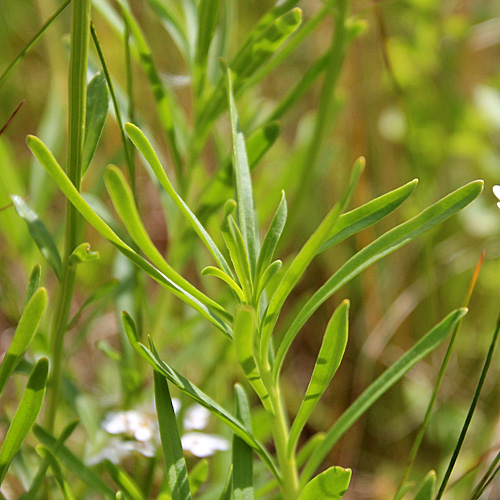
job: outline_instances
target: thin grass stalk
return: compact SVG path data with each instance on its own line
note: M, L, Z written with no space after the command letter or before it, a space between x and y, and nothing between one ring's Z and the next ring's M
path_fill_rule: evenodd
M67 174L78 191L81 183L86 104L86 86L90 17L91 0L73 0L70 60L69 87L69 136ZM77 211L70 202L66 200L65 236L62 280L58 295L52 324L50 345L52 370L49 383L48 406L46 417L46 424L49 432L53 432L58 405L62 372L62 363L64 352L64 338L67 330L68 320L74 292L76 266L70 265L69 256L78 244L79 228L81 220Z
M498 465L500 461L500 451L499 451L492 462L488 469L474 490L472 495L471 500L476 500L480 497L497 473L499 469Z
M443 495L464 441L467 432L480 396L481 391L492 360L493 354L497 341L500 328L500 316L499 314L496 327L485 361L470 407L456 446L436 497L436 500L440 500Z
M412 469L431 416L433 411L436 399L438 393L452 354L455 342L461 323L460 321L454 329L443 360L438 375L423 421L413 445L405 472L398 489L398 493L406 482ZM483 251L477 264L464 301L463 307L467 307L474 289L484 257L485 252Z

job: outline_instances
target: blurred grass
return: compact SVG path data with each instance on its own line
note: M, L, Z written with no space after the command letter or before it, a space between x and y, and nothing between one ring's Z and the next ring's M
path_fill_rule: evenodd
M338 197L349 173L345 167L362 154L368 161L352 206L357 206L418 176L417 196L385 221L317 258L285 309L322 284L347 258L383 232L455 188L475 178L485 178L486 191L478 201L431 234L371 268L334 298L336 303L345 297L351 300L351 333L345 357L331 390L327 392L307 426L304 438L326 428L378 373L433 324L437 313L459 307L481 249L486 249L486 259L442 389L414 475L421 477L434 466L441 474L468 406L498 309L498 277L500 273L500 216L490 188L500 180L500 4L491 1L391 0L376 2L361 0L353 3L353 13L368 23L367 33L350 44L338 86L331 131L327 134L302 209L289 231L284 254L297 250ZM63 226L63 201L24 145L27 133L37 133L60 158L65 158L67 40L69 13L64 13L0 88L0 126L6 121L21 99L26 103L0 139L0 207L10 203L7 193L27 196L61 246ZM396 485L422 416L444 352L443 348L413 370L403 384L391 390L336 447L331 458L356 470L348 499L387 498ZM268 221L284 187L291 206L302 188L291 173L300 166L309 142L322 84L322 75L302 100L281 118L281 136L256 170L255 196L261 221ZM217 372L204 384L222 401L231 397L231 386L214 385L218 377L235 382L239 374L226 355L224 344L195 319L183 321L182 306L168 298L163 306L174 314L171 324L160 325L158 342L194 382L204 381L208 373ZM9 345L10 329L19 318L25 282L34 263L42 260L11 207L0 211L0 354ZM96 340L106 340L118 348L116 323L106 302L94 315L84 315L82 326L89 336L71 332L69 343L78 339L78 355L71 349L70 379L78 380L81 393L97 393L104 409L114 397L114 386L107 375L115 366L94 348ZM250 129L256 107L265 116L330 43L332 21L328 17L292 56L237 102L243 127ZM3 0L0 15L1 72L57 6L53 0L32 3ZM477 451L500 444L498 367L492 366L458 470L464 470L477 459ZM304 389L321 341L319 333L334 307L333 299L305 326L285 365L287 398L293 411L298 408L297 388ZM138 165L136 185L140 210L151 237L161 251L171 252L175 224L165 225L163 206L172 207L158 196L145 169ZM167 75L183 75L187 72L180 54L146 2L132 2L133 10L146 35L158 67ZM84 183L84 190L110 203L103 191L103 167L109 162L124 163L117 123L109 116L102 140ZM115 253L88 227L85 237L101 254L101 260L78 272L77 306L100 284L112 278L107 271ZM136 114L154 134L164 158L169 155L148 83L137 62L133 64ZM209 143L202 156L205 169L195 173L190 196L194 200L229 149L227 120L218 125L217 140ZM94 21L112 77L125 88L124 46L97 12ZM237 47L272 2L232 2L231 46ZM143 298L145 331L152 326L157 287L147 282ZM171 258L187 263L184 275L195 282L206 256L185 259L178 251ZM189 86L174 87L181 106L190 112L192 107ZM306 21L322 6L318 0L302 4ZM47 320L38 339L37 352L46 353ZM46 265L42 276L49 289L54 289L55 277ZM10 409L17 389L12 386L2 402ZM211 280L203 279L203 287L216 289ZM90 372L85 368L91 359L96 370Z

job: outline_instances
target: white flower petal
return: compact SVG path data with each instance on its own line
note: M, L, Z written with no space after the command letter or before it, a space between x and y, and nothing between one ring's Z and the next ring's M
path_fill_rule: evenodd
M108 414L104 420L101 425L103 429L107 432L111 434L119 434L127 432L128 426L128 420L126 412L117 412Z
M196 404L191 406L186 410L183 422L184 430L201 430L205 428L208 424L210 413L207 409L198 404Z
M181 438L181 443L184 450L188 451L195 456L201 458L207 457L212 455L217 451L224 451L229 449L229 442L225 439L216 435L212 435L196 432L192 432L183 435Z
M495 196L499 199L500 199L500 185L494 185L492 189Z

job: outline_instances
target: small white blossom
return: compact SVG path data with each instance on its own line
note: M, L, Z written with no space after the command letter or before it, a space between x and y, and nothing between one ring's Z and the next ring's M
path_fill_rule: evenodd
M102 424L103 429L112 434L124 434L129 437L134 437L137 441L145 442L153 439L156 432L156 425L152 417L146 413L133 410L128 411L112 413L108 415Z
M184 450L189 452L196 457L203 458L213 455L217 451L225 451L229 449L229 442L225 439L217 435L206 434L197 432L191 432L183 435L181 438L181 443Z
M493 186L493 192L496 197L500 200L500 185L497 185ZM497 205L500 209L500 202L498 202Z
M129 441L121 440L117 438L111 438L99 452L89 457L85 461L86 465L91 466L95 465L107 459L115 464L119 464L122 460L134 452L138 452L147 457L153 457L155 454L155 445L151 442Z
M208 424L210 413L207 409L198 404L196 404L191 406L186 410L183 421L183 426L186 431L193 430L201 430L205 428Z

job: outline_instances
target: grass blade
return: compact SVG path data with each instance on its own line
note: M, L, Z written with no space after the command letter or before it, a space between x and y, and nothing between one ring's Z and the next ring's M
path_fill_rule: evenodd
M168 178L151 144L141 130L133 124L127 123L125 126L126 131L132 141L144 157L153 170L158 180L167 193L171 198L188 221L212 255L217 263L225 273L232 277L232 273L224 257L213 240L200 222L181 197L176 192Z
M301 433L313 410L329 385L341 362L347 344L348 334L348 313L350 304L348 300L344 300L338 308L334 312L327 326L322 343L312 375L304 397L291 429L288 446L288 451L289 457L293 455Z
M189 486L187 467L178 431L176 416L173 407L167 382L164 375L155 370L154 375L155 398L161 439L170 493L173 500L190 500L191 496Z
M90 81L87 88L87 94L85 122L85 137L83 149L82 172L82 177L87 170L93 157L102 133L102 132L108 112L109 102L109 93L105 75L101 73L97 73Z
M63 472L56 457L54 455L50 449L43 445L37 445L37 451L43 459L49 463L52 469L53 473L60 490L65 500L76 500L76 498L72 492L70 487L64 476Z
M240 127L233 92L233 86L230 68L226 67L226 72L228 95L228 103L230 115L232 139L233 143L233 164L238 212L238 222L249 257L251 274L255 275L257 248L256 217L253 196L252 183L245 143L245 139Z
M91 490L100 495L107 500L115 500L115 494L111 488L95 473L88 467L67 448L41 426L35 425L33 429L36 436L42 444L49 448L56 456L61 463L67 468L76 474L80 480L89 486Z
M36 420L41 409L44 397L49 366L47 358L41 358L36 364L30 376L25 390L20 403L7 431L0 452L0 484L2 483L11 462Z
M155 280L191 306L206 318L228 337L231 338L231 329L222 319L204 304L183 289L179 287L122 241L116 234L91 208L71 182L53 156L40 139L28 135L27 142L30 149L69 200L87 221L103 236L107 239L122 253L130 260Z
M422 482L421 486L414 499L415 500L433 500L434 494L436 483L436 474L434 471L430 471L426 476Z
M429 207L413 218L403 223L389 231L361 250L344 264L308 301L301 309L293 321L281 343L278 350L274 367L274 376L278 378L284 357L291 343L304 324L320 305L339 289L369 266L383 257L400 248L412 240L441 223L473 201L481 193L483 186L483 181L475 181L460 188Z
M280 474L273 460L263 445L257 441L241 422L230 414L188 380L161 360L158 355L151 341L151 350L139 342L136 327L131 317L125 311L122 315L123 324L129 340L138 353L157 371L165 377L182 391L208 410L227 425L230 429L244 440L248 444L252 447L266 464L275 477L280 478Z
M373 382L341 416L328 432L324 440L319 446L304 468L301 478L301 485L306 483L339 439L370 407L380 397L399 380L416 364L437 347L447 336L451 331L456 323L466 314L467 309L459 309L451 313L433 328L395 363Z
M279 313L286 299L295 286L323 243L331 232L341 214L349 202L365 165L365 158L359 158L354 164L350 180L346 190L342 197L334 206L323 220L319 226L306 242L291 264L276 291L272 297L265 318L260 347L260 355L262 360L267 359L267 355L272 333L278 319Z
M300 495L298 500L339 500L343 497L347 490L349 485L352 472L351 470L336 466L328 469L315 477L307 484L305 486Z
M28 348L37 330L43 315L47 306L48 298L47 292L45 288L39 288L29 300L24 309L12 340L0 366L0 395L14 370Z
M55 243L47 229L39 217L24 201L20 196L12 195L11 198L18 214L25 222L27 226L30 235L43 255L54 271L60 281L62 274L62 261L59 252Z
M232 479L233 500L254 500L253 475L253 449L239 437L233 434L232 457L233 472ZM236 417L242 421L250 433L252 432L251 428L250 409L248 399L242 386L238 384L235 386L236 398Z

